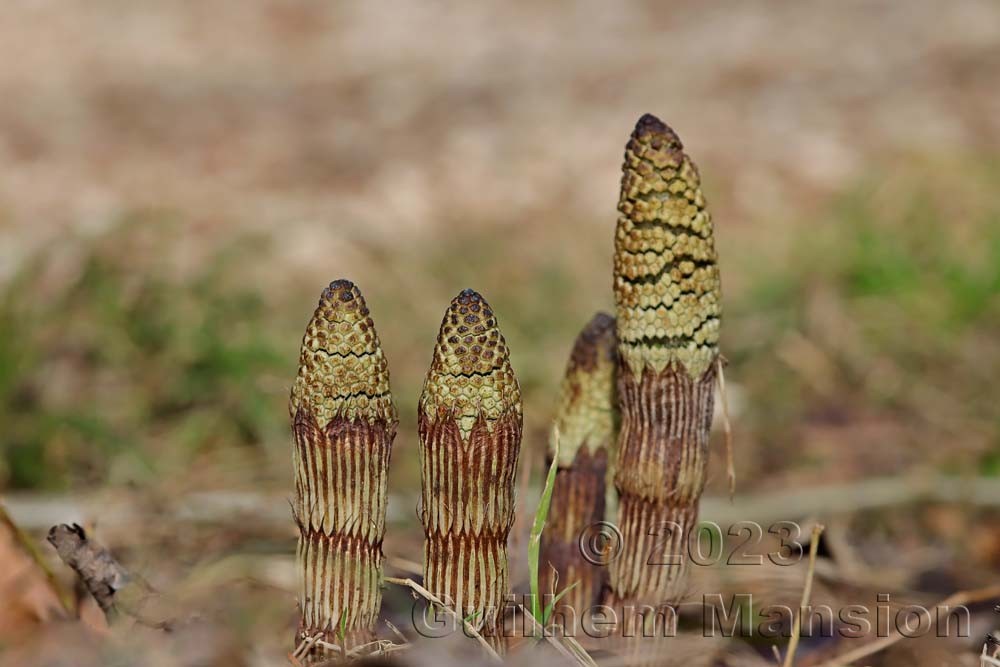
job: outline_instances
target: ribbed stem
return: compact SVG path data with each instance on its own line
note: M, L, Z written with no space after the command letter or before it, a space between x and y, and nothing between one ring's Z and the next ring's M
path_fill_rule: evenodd
M490 642L493 647L502 649L505 643L500 628L510 589L508 576L507 531L500 535L482 534L478 535L460 534L427 534L424 545L424 586L451 607L463 618L470 618L484 637L491 638Z
M521 414L512 412L493 422L492 431L483 419L477 420L467 439L463 438L457 421L451 416L433 419L421 413L418 417L419 446L422 474L421 516L426 533L478 535L485 534L506 535L512 526L514 511L514 484L521 439Z
M687 556L686 539L697 520L698 502L705 483L708 441L713 411L715 376L714 365L695 382L683 369L670 367L660 374L647 370L639 380L626 368L619 368L619 389L622 407L615 481L619 494L618 527L622 534L622 553L610 565L610 586L619 598L654 604L676 603L682 596Z
M300 636L322 633L325 641L342 645L342 628L349 646L371 641L381 602L382 553L387 493L387 473L394 426L384 423L334 419L321 431L310 413L299 409L294 423L296 475L295 515L300 527L298 554L302 582Z
M302 576L300 599L304 601L299 634L310 636L320 633L324 641L351 647L374 640L373 631L381 601L381 575L382 561L381 544L373 545L363 539L335 535L330 537L318 531L308 531L300 535L297 554ZM345 631L344 642L340 636L342 624Z
M622 410L619 437L618 465L615 480L620 494L637 497L658 503L671 503L684 507L699 498L704 486L704 468L714 403L715 371L713 366L695 381L682 369L671 367L658 374L646 369L641 378L637 378L627 369L621 369L619 377L619 392Z
M610 567L611 585L617 596L624 600L657 605L679 601L684 593L687 554L685 537L697 521L697 506L688 507L655 504L633 496L623 496L620 503L619 526L622 536L622 552Z
M600 555L589 553L593 546L585 542L596 528L596 524L604 520L607 469L608 465L606 448L601 448L593 455L586 449L579 450L571 467L558 470L552 493L550 513L542 536L539 587L542 595L556 595L568 588L558 605L574 608L577 620L588 609L599 602L607 569L601 565ZM549 598L543 598L543 603L547 604Z

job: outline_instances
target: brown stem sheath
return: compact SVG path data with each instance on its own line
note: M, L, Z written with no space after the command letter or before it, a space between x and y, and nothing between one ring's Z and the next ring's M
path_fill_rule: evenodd
M300 531L297 555L301 580L300 603L302 613L296 640L321 635L322 641L348 649L372 641L381 602L382 553L387 495L387 470L398 417L390 396L387 364L361 291L347 280L334 281L323 293L303 339L298 376L292 388L289 407L294 438L293 457L295 477L294 516ZM323 659L322 649L312 649L309 659Z
M617 417L617 401L615 397L615 373L617 358L614 317L599 312L582 330L573 347L563 381L559 406L551 437L547 465L551 464L555 448L555 438L559 437L559 457L547 523L542 535L539 579L542 596L555 595L568 588L558 605L573 608L577 620L588 609L600 601L606 570L588 542L598 523L604 520L609 453L613 446Z
M424 559L424 584L429 591L453 607L462 618L468 618L497 651L505 647L500 625L509 593L507 540L514 518L514 483L521 440L522 420L520 392L509 361L507 348L489 304L473 290L465 290L451 302L443 321L419 405L418 422L422 476L421 517L425 534Z

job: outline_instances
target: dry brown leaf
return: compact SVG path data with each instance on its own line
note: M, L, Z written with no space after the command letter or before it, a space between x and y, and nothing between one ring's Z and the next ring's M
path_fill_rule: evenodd
M25 539L0 505L0 601L0 642L7 644L23 641L26 635L33 633L40 625L52 620L66 618L66 613L58 593L48 575L25 543Z

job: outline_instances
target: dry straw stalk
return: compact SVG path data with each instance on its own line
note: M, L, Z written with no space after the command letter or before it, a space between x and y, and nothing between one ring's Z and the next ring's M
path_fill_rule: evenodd
M421 518L425 532L424 561L424 584L431 593L453 607L462 618L469 619L496 650L503 651L504 642L500 626L509 591L507 541L514 517L514 483L521 440L522 420L520 391L509 361L508 350L491 307L478 293L466 289L451 302L442 322L431 366L419 401L418 422L422 475Z
M333 282L323 293L303 338L297 378L292 388L289 407L294 437L293 459L295 476L294 516L300 531L297 556L301 581L300 604L302 613L297 638L316 637L347 650L372 641L380 607L388 464L398 416L390 394L387 364L365 302L358 288L346 279Z
M594 526L605 519L605 498L609 457L613 448L617 418L617 402L615 396L615 377L617 357L614 317L598 312L582 330L574 344L562 383L560 400L550 439L547 465L551 465L558 441L557 471L551 499L551 508L542 540L540 590L543 595L557 595L564 591L558 605L572 608L577 619L600 600L606 569L595 564L597 554L589 554L590 545L583 543Z
M623 552L610 566L610 586L617 600L659 605L677 602L683 594L687 534L697 520L698 502L705 483L708 441L713 409L720 315L720 285L712 222L701 192L699 174L674 131L648 113L639 120L626 147L615 241L614 283L619 357L618 390L621 415L615 482L620 498L618 524L623 536Z

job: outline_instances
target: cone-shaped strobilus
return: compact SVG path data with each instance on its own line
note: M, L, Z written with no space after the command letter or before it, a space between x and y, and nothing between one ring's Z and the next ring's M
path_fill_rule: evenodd
M293 459L295 478L294 515L299 528L298 560L301 616L297 639L319 635L323 640L347 649L371 641L380 608L388 465L398 417L390 393L387 365L367 307L358 287L344 279L328 285L307 328L300 352L298 375L292 388L289 406L294 437ZM323 651L314 650L308 659L322 659Z
M614 481L619 494L618 526L622 534L622 554L610 564L610 585L614 598L657 606L677 602L683 594L688 532L694 527L706 475L707 449L714 404L720 315L720 284L712 222L701 191L699 173L676 134L657 118L647 114L639 120L626 147L615 241L614 274L619 359L618 394L621 418Z
M508 359L508 350L491 307L478 293L466 289L452 301L444 317L418 407L419 448L422 473L421 519L424 527L424 586L474 625L498 651L505 647L501 625L509 591L507 540L514 518L514 484L522 433L522 408L519 388Z
M598 545L589 543L599 536L600 524L605 518L605 500L609 459L613 451L618 409L615 388L617 355L614 317L598 312L576 338L565 372L558 409L550 439L547 466L552 464L558 439L557 469L546 526L542 535L539 588L543 596L563 594L557 607L570 607L577 622L591 606L599 603L606 574L602 553L592 553Z

